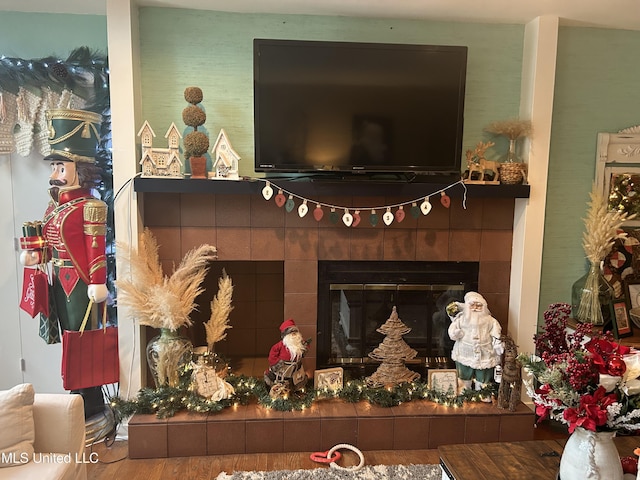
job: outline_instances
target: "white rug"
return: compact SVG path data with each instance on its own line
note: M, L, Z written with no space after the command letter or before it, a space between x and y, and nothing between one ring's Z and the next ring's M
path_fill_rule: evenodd
M235 472L231 474L222 471L215 480L441 480L442 476L439 465L378 465L376 466L367 466L357 471L338 470L330 467L302 470L294 470Z

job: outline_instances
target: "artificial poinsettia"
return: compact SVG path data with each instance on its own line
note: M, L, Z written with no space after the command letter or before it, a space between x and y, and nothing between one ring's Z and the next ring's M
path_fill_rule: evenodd
M539 421L550 418L567 424L570 433L579 427L592 431L640 431L640 352L615 343L611 335L594 332L590 324L579 324L573 333L567 334L567 321L571 312L570 306L566 304L554 304L544 313L545 324L541 332L534 337L539 356L522 354L518 357L524 367L541 386L536 389L531 379L525 379L525 386L535 405Z
M563 417L569 424L569 432L572 434L576 427L582 427L588 430L595 431L600 427L606 424L607 420L607 407L617 402L617 396L614 394L606 394L605 387L599 386L593 394L586 394L581 397L578 408L568 408L564 410Z

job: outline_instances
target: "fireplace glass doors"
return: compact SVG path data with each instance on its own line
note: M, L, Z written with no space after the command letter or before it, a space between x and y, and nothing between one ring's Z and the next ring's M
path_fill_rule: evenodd
M376 331L390 316L395 305L399 319L412 330L402 337L407 344L418 352L416 358L406 363L408 367L426 376L427 368L449 368L453 366L449 357L453 343L446 332L451 321L444 310L451 301L462 301L466 291L477 289L478 263L444 262L319 262L318 320L318 368L341 366L352 379L373 373L379 364L368 356L384 339L384 335Z

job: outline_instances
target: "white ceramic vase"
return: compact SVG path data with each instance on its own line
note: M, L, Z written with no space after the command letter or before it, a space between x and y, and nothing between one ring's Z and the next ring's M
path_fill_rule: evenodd
M619 455L614 443L615 432L594 432L578 427L569 438L566 444L561 458L559 476L559 480L623 480L623 473Z

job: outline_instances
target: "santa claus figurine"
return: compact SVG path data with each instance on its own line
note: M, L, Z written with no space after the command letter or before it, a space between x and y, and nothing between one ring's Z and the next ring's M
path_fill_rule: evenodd
M264 378L267 385L271 386L277 383L289 383L295 389L302 388L306 383L307 379L302 362L303 357L309 342L304 340L300 332L293 319L287 319L280 325L279 329L281 333L281 340L271 347L268 359L269 363L269 368L265 371Z

